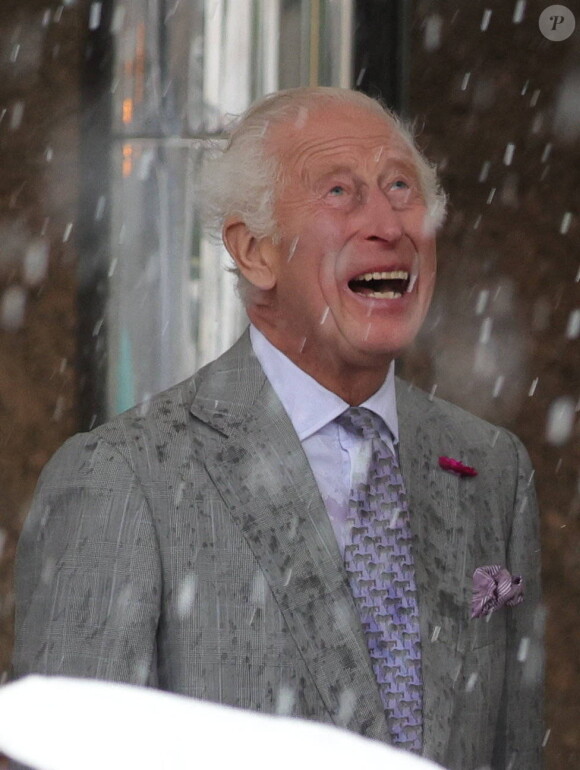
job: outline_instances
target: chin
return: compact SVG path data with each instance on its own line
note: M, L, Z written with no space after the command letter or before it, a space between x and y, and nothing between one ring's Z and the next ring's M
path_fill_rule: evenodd
M353 367L368 370L377 370L386 369L394 359L400 356L408 345L392 344L386 345L383 339L382 344L369 345L358 342L351 345L350 350L342 356L344 362Z
M366 328L363 333L356 334L356 341L353 339L354 347L358 348L361 353L378 357L386 357L393 358L403 353L413 342L419 330L419 326L414 326L410 329L395 330L392 328L385 328L383 332L379 329L372 330L370 334Z

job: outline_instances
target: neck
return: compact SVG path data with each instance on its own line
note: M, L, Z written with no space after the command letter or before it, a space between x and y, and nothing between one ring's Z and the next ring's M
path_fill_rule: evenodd
M258 322L250 315L250 320L268 340L274 346L290 359L294 364L304 371L326 389L334 393L351 406L358 406L372 396L381 387L385 380L392 360L391 356L369 359L359 355L352 355L349 359L337 358L329 354L328 349L311 344L302 337L299 341L292 336L281 334L279 329Z
M331 376L327 376L327 372L314 372L302 367L309 374L328 390L333 392L351 406L358 406L363 403L375 393L385 381L388 371L388 365L378 376L376 370L368 373L364 372L358 372L353 377L348 379L344 377L339 381ZM300 362L295 359L291 359L296 365L300 366Z

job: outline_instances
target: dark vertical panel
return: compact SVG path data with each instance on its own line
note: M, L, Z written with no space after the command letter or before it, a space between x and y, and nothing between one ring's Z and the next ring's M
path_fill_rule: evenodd
M355 0L354 59L354 84L355 88L380 99L391 108L401 113L406 112L407 96L410 0Z
M81 427L85 430L104 420L106 401L106 332L105 313L107 294L108 253L110 218L109 173L111 138L111 95L113 44L111 29L114 0L104 0L99 4L86 4L86 44L82 74L81 135L81 166L77 239L79 255L78 333L79 411ZM94 29L89 28L91 6L100 6L99 25Z
M307 66L305 69L302 56L298 53L301 49L301 39L303 19L303 9L300 0L283 0L281 8L281 14L284 21L284 27L280 34L279 65L279 83L280 89L293 87L302 82L300 78L307 78Z

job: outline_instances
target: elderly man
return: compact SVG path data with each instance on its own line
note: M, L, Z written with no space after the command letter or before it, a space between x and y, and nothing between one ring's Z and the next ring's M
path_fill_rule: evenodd
M529 460L517 438L394 379L393 360L416 336L429 306L435 278L435 230L445 206L433 172L398 121L372 100L356 92L318 88L279 92L252 107L238 124L224 153L213 161L207 187L208 207L221 226L224 241L235 262L251 326L233 348L192 378L96 430L70 439L46 468L20 543L17 572L17 635L14 673L41 672L136 682L244 708L296 715L337 725L415 751L457 770L539 768L541 665L537 517Z

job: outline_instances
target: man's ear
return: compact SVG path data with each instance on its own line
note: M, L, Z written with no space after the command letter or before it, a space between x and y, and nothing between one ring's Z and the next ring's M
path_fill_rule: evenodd
M250 232L246 224L239 220L232 220L225 223L222 233L222 237L227 250L235 261L241 273L254 286L265 291L272 289L276 283L276 274L273 268L274 264L275 248L270 238L259 239Z

